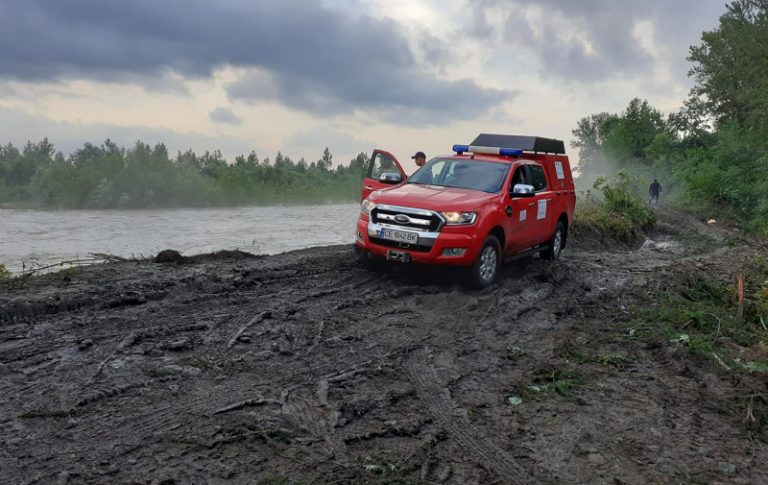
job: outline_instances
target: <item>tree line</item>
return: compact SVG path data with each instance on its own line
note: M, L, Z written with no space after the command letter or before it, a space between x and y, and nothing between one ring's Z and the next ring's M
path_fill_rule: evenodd
M693 64L689 72L695 84L682 109L666 116L646 101L634 98L622 113L596 113L581 119L573 133L572 146L578 149L581 162L580 168L585 176L619 170L627 171L645 191L651 178L660 178L668 201L702 214L724 216L758 232L768 233L768 61L768 0L738 0L727 5L716 29L702 33L701 45L691 46L688 60Z
M256 153L237 156L232 163L227 162L219 150L198 155L190 150L171 157L164 143L151 146L140 141L127 150L107 139L101 146L88 143L67 157L57 151L47 138L37 143L29 142L21 149L10 144L0 147L0 204L36 208L77 209L123 209L317 203L327 203L353 201L359 198L362 176L368 161L368 155L361 153L346 165L333 166L333 158L327 147L319 160L308 163L303 158L295 161L279 152L272 161L268 158L260 160Z

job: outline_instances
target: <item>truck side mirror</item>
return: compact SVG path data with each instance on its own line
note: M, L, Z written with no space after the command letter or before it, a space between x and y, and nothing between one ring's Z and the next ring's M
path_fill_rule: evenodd
M535 197L535 191L534 186L526 184L515 184L512 189L510 195L512 198L516 198Z
M386 184L390 184L394 185L402 182L402 177L400 173L394 172L386 172L381 174L379 178L379 182Z

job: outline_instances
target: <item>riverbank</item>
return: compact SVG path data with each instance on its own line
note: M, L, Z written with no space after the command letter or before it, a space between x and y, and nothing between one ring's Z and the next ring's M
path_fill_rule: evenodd
M312 246L347 243L353 240L359 203L316 206L284 206L201 209L105 211L0 211L3 229L0 233L0 261L13 273L67 261L86 259L93 253L107 254L128 258L151 258L161 250L171 247L187 255L223 250L239 250L260 254L274 254Z
M736 338L725 315L738 308L730 301L674 319L647 311L668 308L664 294L701 302L695 281L728 282L741 271L749 289L758 281L755 263L765 252L764 243L672 211L660 210L657 228L643 244L615 246L586 235L573 237L560 262L529 260L505 266L501 283L480 292L467 292L454 272L398 267L376 274L355 264L351 245L329 246L264 257L225 253L178 263L122 262L79 268L0 286L0 439L4 452L0 466L10 483L509 483L763 483L768 481L768 449L763 428L767 409L762 398L767 378L745 366L768 358L754 339L762 331L747 312L738 330L754 332ZM708 312L718 316L722 325L708 329ZM704 351L692 344L700 341L712 344Z

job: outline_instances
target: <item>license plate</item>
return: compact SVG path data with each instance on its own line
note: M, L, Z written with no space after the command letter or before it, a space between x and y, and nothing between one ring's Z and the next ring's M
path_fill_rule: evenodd
M410 263L410 254L406 253L407 252L389 250L387 253L387 261L394 261L404 263Z
M380 237L383 239L410 244L418 244L418 234L410 232L395 230L392 229L382 228L380 232Z

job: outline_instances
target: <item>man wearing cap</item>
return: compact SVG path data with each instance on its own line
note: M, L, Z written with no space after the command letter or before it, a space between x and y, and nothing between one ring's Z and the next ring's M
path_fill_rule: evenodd
M425 153L421 151L417 151L414 156L411 157L419 168L423 166L426 162L426 157Z
M418 169L425 165L426 161L426 157L425 153L421 151L417 151L411 158L415 161ZM433 174L429 171L420 176L421 183L428 184L426 185L432 184L433 180Z

